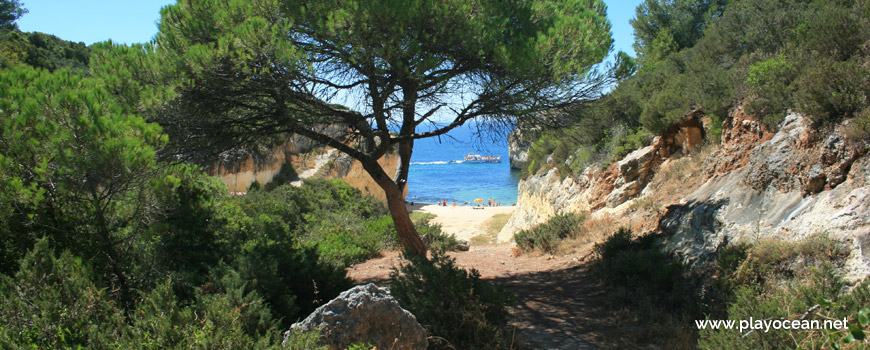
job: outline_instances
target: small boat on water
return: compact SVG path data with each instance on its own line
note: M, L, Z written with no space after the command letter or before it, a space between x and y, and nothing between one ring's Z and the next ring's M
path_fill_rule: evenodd
M488 155L484 156L485 155L479 155L472 153L470 153L464 157L463 163L469 163L473 164L482 163L501 163L501 157L499 156Z

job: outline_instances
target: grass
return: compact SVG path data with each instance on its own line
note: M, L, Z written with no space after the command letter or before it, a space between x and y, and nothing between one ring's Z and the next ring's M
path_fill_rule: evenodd
M477 246L492 245L496 243L497 241L498 234L510 218L510 214L495 214L483 224L485 231L486 232L471 238L471 244Z
M412 221L415 225L419 225L423 223L426 223L438 216L431 213L420 211L412 211L409 216Z

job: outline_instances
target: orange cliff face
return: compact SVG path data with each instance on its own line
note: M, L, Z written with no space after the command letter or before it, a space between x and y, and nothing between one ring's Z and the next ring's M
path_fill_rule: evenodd
M219 177L227 187L229 192L246 192L255 181L262 185L269 183L280 171L283 165L289 163L302 178L313 178L342 179L350 185L380 200L385 201L385 194L358 162L348 156L331 149L325 149L301 137L290 136L282 144L271 149L264 156L254 156L248 153L240 153L234 157L228 157L206 168L209 175ZM390 174L394 173L398 163L398 156L394 154L387 154L379 160L379 164Z

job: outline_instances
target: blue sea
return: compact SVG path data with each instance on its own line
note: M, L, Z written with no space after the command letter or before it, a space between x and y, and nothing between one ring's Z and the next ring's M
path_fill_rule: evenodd
M458 204L471 203L478 198L499 200L504 207L516 203L517 198L518 172L510 170L506 135L498 135L495 140L488 138L474 138L475 125L466 125L454 129L445 136L422 139L415 141L408 180L408 195L405 199L410 202L435 203L445 199L450 204L454 201ZM501 155L502 163L483 164L447 163L451 161L460 161L470 152L480 155Z

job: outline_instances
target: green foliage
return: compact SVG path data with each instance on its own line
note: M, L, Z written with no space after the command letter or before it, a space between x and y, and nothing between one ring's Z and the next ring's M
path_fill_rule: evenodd
M156 214L154 207L146 205L151 197L149 180L156 170L155 149L167 142L159 126L145 122L142 118L122 113L115 100L99 86L99 82L64 70L51 73L21 66L0 72L0 168L2 178L0 200L6 212L0 218L4 249L0 262L0 269L9 274L11 264L30 248L36 238L45 235L56 246L71 250L76 255L93 258L94 267L107 280L118 284L125 303L131 302L133 283L123 271L136 264L137 255L131 253L143 237L143 225Z
M91 281L91 274L84 262L65 251L58 257L49 246L48 240L40 239L33 249L22 258L13 276L0 275L0 347L7 348L21 347L46 348L75 348L79 346L97 349L108 349L123 333L123 315L106 290L99 288Z
M316 330L305 332L293 329L289 335L282 344L284 350L327 350L328 347L320 344L320 331Z
M506 307L515 301L515 297L503 288L481 279L479 273L475 270L468 271L456 266L454 260L438 252L433 252L432 260L428 260L412 255L406 255L410 262L393 271L391 287L391 291L402 306L412 312L430 333L447 339L454 347L465 349L505 349L510 343L510 336L504 329L509 319L509 314Z
M661 250L654 235L649 235L633 239L630 231L623 228L605 241L595 245L594 250L600 258L594 263L594 271L603 282L611 288L610 298L619 305L631 308L633 314L651 324L657 324L658 336L665 332L675 332L682 322L673 320L690 319L701 316L702 306L707 301L702 297L695 279L686 273L686 268L676 260L674 256Z
M18 0L0 0L0 30L6 30L15 29L18 27L14 22L23 15L28 12Z
M432 224L428 218L415 224L416 229L428 246L430 250L440 252L455 251L460 250L460 243L453 234L445 234L441 229L441 224Z
M204 349L246 348L257 349L280 349L279 332L268 308L255 293L248 292L238 274L231 271L204 285L190 302L183 302L176 297L170 280L159 283L148 293L143 293L132 311L124 314L106 289L97 287L86 264L66 251L58 257L49 247L48 240L41 239L21 262L15 276L0 276L0 303L3 317L0 321L0 346L7 348L66 348L113 349L117 348Z
M866 306L870 304L870 285L865 281L854 287L851 291L843 292L847 285L831 264L826 264L808 270L808 275L799 279L782 281L778 284L761 290L752 285L740 285L735 290L733 300L728 307L726 318L736 320L748 320L751 316L755 319L792 320L803 319L821 324L826 320L847 320L849 330L835 329L787 330L755 331L744 336L748 330L741 333L737 330L701 330L699 344L700 349L741 349L846 348L851 348L848 343L864 338L868 327Z
M762 116L762 122L770 129L775 129L784 118L787 109L793 106L792 89L791 85L797 74L793 63L784 56L783 54L775 58L757 62L750 66L745 83L756 96L748 105L747 112L756 115Z
M288 162L283 164L276 175L263 187L266 191L270 191L278 187L283 185L288 184L298 178L298 175L292 165Z
M515 234L515 241L520 249L527 252L537 250L549 253L555 253L558 249L560 242L565 239L579 234L580 226L586 217L572 213L568 214L559 214L551 218L546 222L527 230L523 230Z
M798 86L795 96L798 110L811 116L815 122L821 124L840 121L845 118L851 118L870 106L870 70L863 65L862 60L852 60L843 62L824 60L809 65L795 84Z
M662 37L669 36L675 51L691 47L702 37L704 29L709 22L722 14L728 1L720 0L646 0L636 8L636 17L629 21L634 29L635 43L635 50L643 55L649 54L650 48L657 40L661 41Z

